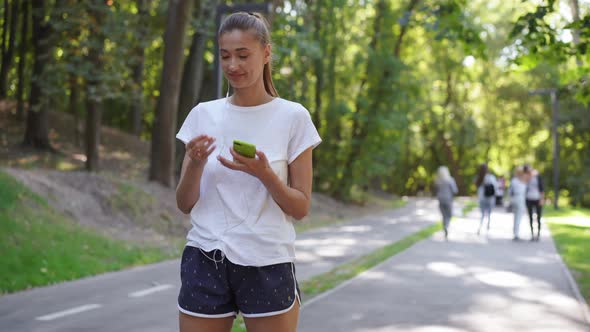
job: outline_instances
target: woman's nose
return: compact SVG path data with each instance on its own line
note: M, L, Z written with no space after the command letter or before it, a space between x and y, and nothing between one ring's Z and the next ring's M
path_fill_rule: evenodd
M234 70L237 69L237 62L235 58L233 57L232 57L229 62L228 67L230 70Z

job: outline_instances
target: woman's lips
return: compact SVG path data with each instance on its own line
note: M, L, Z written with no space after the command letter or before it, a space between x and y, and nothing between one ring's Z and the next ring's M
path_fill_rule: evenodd
M244 76L244 74L228 74L229 78L233 79L234 80L238 79Z

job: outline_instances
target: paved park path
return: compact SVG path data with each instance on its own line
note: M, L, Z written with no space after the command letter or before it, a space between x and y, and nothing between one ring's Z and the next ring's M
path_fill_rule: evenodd
M529 242L530 232L527 219L521 226L521 236L528 240L512 242L512 215L498 210L494 213L490 231L476 236L479 212L474 210L467 218L458 218L453 221L449 241L445 241L441 233L436 234L329 292L312 299L305 304L300 319L299 331L305 332L346 331L354 332L383 331L433 332L470 331L516 331L563 332L590 331L590 324L587 305L576 296L577 288L570 282L571 277L557 253L547 227L542 228L540 242Z

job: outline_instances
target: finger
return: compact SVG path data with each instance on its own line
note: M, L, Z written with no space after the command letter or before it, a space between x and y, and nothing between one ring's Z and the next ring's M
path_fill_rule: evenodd
M211 137L209 137L204 143L203 145L204 149L208 149L209 147L215 143L215 138Z
M203 135L199 135L189 141L186 146L188 147L186 148L192 148L196 145L202 140L207 138L207 135L201 134Z
M211 146L207 149L205 153L206 153L207 156L211 155L211 153L213 153L216 148L216 145L212 145L214 146Z
M248 158L241 155L234 150L233 147L230 147L230 153L234 158L236 160L239 162L244 164L244 163L248 162L249 159L252 159L250 158Z
M233 170L239 170L238 164L235 163L230 161L227 159L221 156L218 156L218 159L222 165Z
M268 164L268 160L265 154L263 154L265 153L259 150L256 150L256 154L260 160L266 164Z

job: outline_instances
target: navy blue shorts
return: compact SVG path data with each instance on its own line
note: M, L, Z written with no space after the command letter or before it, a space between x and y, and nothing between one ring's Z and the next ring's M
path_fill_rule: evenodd
M216 318L234 316L240 313L245 317L263 317L281 314L290 310L299 299L299 291L293 263L282 263L260 267L236 265L225 258L220 250L206 252L196 247L186 246L183 252L181 263L181 287L178 299L179 310L183 313L197 317Z

